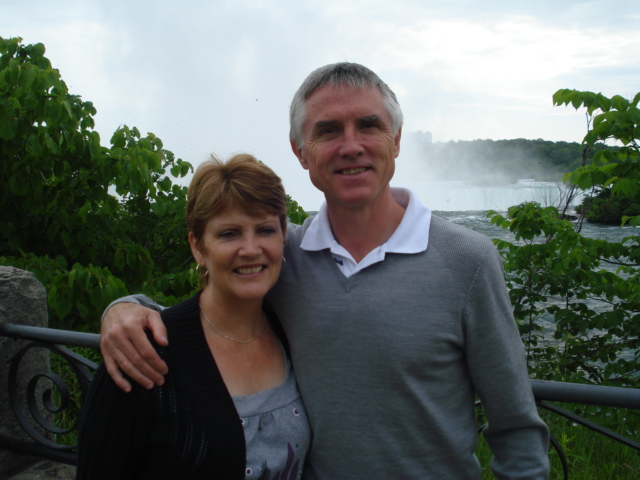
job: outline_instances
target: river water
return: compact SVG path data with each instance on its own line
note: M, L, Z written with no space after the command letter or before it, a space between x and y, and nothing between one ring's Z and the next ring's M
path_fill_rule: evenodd
M408 186L417 193L423 203L429 207L436 215L491 237L512 241L513 237L509 231L492 225L486 215L486 211L493 210L504 214L510 206L518 205L524 202L535 201L544 206L560 206L567 194L567 187L559 182L541 182L530 179L523 179L514 184L504 185L470 185L459 181L443 182L416 182ZM638 234L638 230L631 227L624 227L590 224L585 221L581 233L587 237L606 239L610 241L618 241L629 235ZM574 206L582 201L579 195L571 205Z
M491 238L496 238L513 242L515 237L508 229L506 230L491 224L490 219L486 217L486 210L452 211L436 211L432 212L438 216L483 234ZM582 227L581 234L591 238L604 239L610 241L619 241L628 236L640 234L637 228L594 224L584 222ZM505 211L498 211L504 215Z
M561 182L543 182L530 179L520 179L517 183L501 185L471 184L460 181L437 181L433 182L421 181L414 181L406 187L416 191L425 205L435 211L468 211L489 210L506 211L508 207L530 201L535 201L544 206L559 205L567 193L567 188ZM574 205L581 202L581 198L579 197L574 201Z
M471 209L467 210L434 210L433 214L476 231L490 237L515 242L515 238L511 232L491 224L490 219L486 215L486 210ZM581 234L591 238L603 239L615 242L620 241L625 237L640 234L638 228L593 224L584 222L582 227ZM526 198L520 191L515 195L510 191L508 200L502 199L494 192L483 198L493 198L497 206L496 211L503 214L509 206L532 200L539 201L534 197ZM543 328L543 336L549 343L555 343L553 336L555 325L552 316L547 314L542 316L538 321ZM587 299L587 304L596 309L607 309L611 307ZM622 352L621 357L631 361L635 356L635 352L628 350ZM601 268L612 271L616 271L616 266L607 264L603 262ZM563 304L562 299L550 297L547 300L551 303ZM509 201L513 200L517 195L518 201L509 205Z

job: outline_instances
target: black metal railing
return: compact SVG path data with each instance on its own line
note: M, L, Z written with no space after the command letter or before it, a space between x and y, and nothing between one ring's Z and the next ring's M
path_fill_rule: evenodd
M535 380L531 380L532 389L538 407L554 413L612 439L619 443L640 451L640 443L626 437L559 406L548 403L549 401L600 406L605 407L632 409L640 409L640 389L580 384ZM569 471L568 462L563 448L552 434L550 439L553 447L557 452L563 468L565 480L569 479Z
M53 372L39 372L29 379L19 380L19 366L26 353L31 349L44 348L56 353L70 365L81 391L81 398L85 397L97 364L70 350L66 346L98 349L100 336L93 334L0 323L0 336L30 341L11 358L7 386L12 409L23 430L33 439L29 442L0 436L0 448L20 451L69 464L75 464L75 445L63 445L55 441L55 436L68 433L78 426L61 429L49 420L52 415L62 413L69 405L69 388L60 376ZM571 403L630 409L640 409L640 389L601 386L534 380L530 380L537 406L566 418L640 452L640 443L610 430L549 402ZM552 445L558 453L563 467L565 480L569 478L568 464L562 447L558 441L552 437ZM31 419L26 415L18 401L20 385L26 385L24 393ZM56 387L58 401L54 403L51 387L38 390L37 385L44 378ZM44 408L46 412L41 412L39 408ZM36 398L39 392L41 399Z
M568 419L577 424L581 425L631 448L640 451L640 442L631 439L556 405L547 403L551 401L555 402L629 409L640 409L640 389L592 385L549 381L531 380L531 386L538 408L547 410ZM556 451L563 469L563 476L565 480L569 479L569 467L567 458L563 447L551 432L550 441L551 445ZM479 433L485 428L486 424L479 427ZM476 407L480 407L481 403L477 400Z
M29 341L10 360L7 384L8 398L17 421L22 429L33 440L27 440L0 435L0 448L31 454L40 457L72 465L76 463L75 445L67 445L56 441L57 437L73 432L77 427L77 423L65 428L55 425L54 416L61 415L72 407L71 391L67 383L58 373L50 371L42 371L32 374L31 378L21 378L20 371L21 365L32 351L42 349L48 350L56 354L69 365L80 390L81 398L86 398L93 375L98 365L66 347L85 347L99 349L99 335L37 327L0 323L0 336Z

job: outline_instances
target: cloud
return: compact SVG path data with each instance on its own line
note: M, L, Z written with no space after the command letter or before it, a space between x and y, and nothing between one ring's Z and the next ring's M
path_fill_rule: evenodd
M573 141L584 136L584 117L571 109L553 108L550 96L559 88L573 88L632 96L637 92L640 75L640 36L636 0L539 0L534 2L450 0L446 2L423 0L312 0L303 2L291 0L200 0L141 2L117 0L67 1L26 0L4 4L0 24L0 36L22 36L26 43L44 42L53 65L59 68L72 93L94 102L97 109L96 127L105 143L121 123L154 133L178 156L197 165L213 151L224 158L233 152L248 151L268 163L283 177L287 190L307 208L317 209L321 199L291 153L288 142L288 106L294 92L310 71L326 63L346 60L364 63L378 73L397 93L406 116L405 131L429 130L438 141L484 138L538 138ZM397 183L402 183L404 173L398 168Z

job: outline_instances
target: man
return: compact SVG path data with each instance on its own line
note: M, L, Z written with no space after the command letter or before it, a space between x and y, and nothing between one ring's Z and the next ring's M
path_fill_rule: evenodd
M291 226L285 250L286 265L268 300L278 315L287 334L302 396L308 411L314 436L303 478L334 480L371 478L480 479L480 467L474 453L477 437L474 409L475 393L483 401L489 420L484 434L493 452L492 469L498 478L547 479L547 428L537 415L524 360L524 351L512 315L498 254L488 238L433 216L410 191L389 188L400 149L402 114L394 93L370 70L358 64L343 63L325 66L311 73L295 95L291 107L291 147L303 167L308 170L312 183L324 193L326 201L317 216L301 227ZM156 314L124 302L107 313L103 327L103 350L109 370L121 387L128 387L116 365L142 384L161 383L165 369L146 342L140 325L150 327L159 341L165 334ZM127 298L152 307L144 298Z

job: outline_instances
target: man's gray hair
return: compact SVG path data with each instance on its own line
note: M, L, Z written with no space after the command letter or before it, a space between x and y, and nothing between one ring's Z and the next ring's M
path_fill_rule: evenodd
M342 86L354 89L377 87L382 94L384 107L392 119L392 127L394 137L403 125L403 116L400 106L394 93L374 72L362 65L354 63L342 62L324 66L317 69L308 76L294 95L290 108L290 138L299 148L303 146L304 140L302 131L306 116L305 100L317 89L326 85L337 87Z

